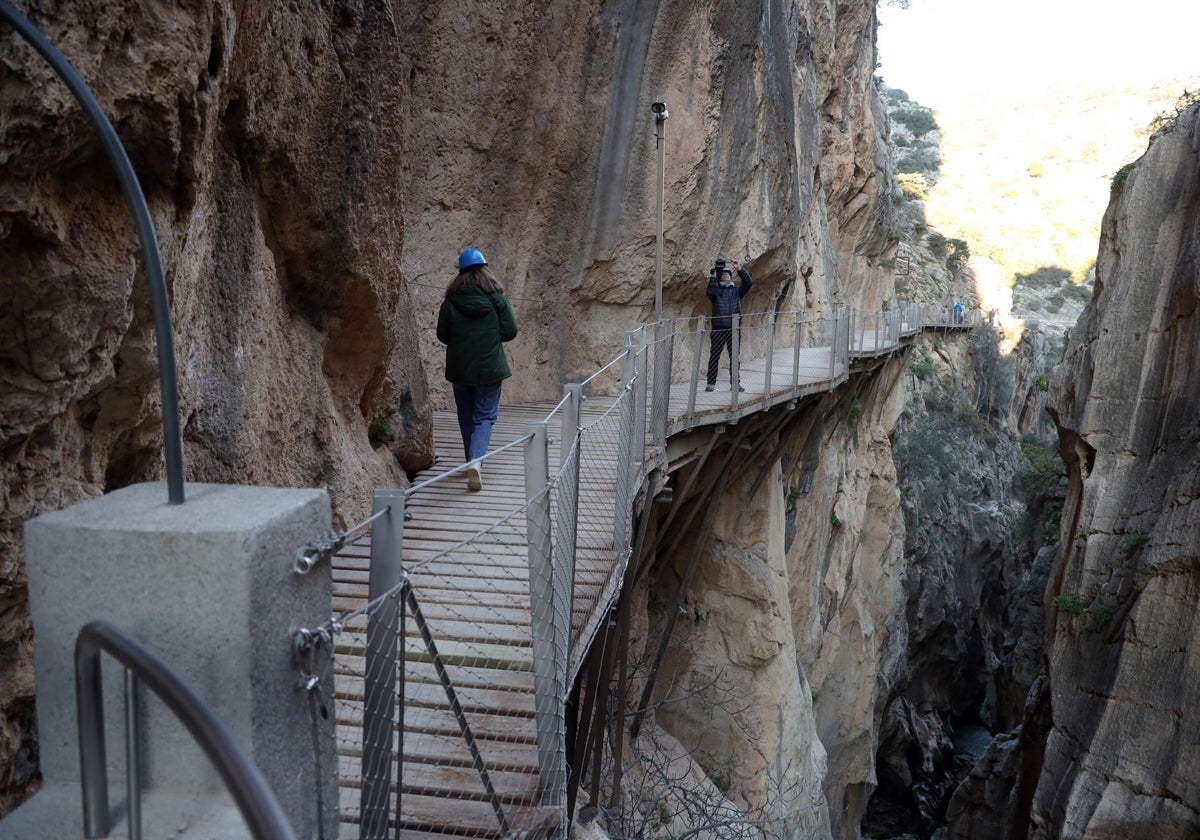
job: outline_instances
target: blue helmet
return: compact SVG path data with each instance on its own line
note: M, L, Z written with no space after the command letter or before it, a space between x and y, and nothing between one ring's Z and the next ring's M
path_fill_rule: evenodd
M481 251L472 247L461 252L458 261L458 269L461 271L474 266L487 265L487 261Z

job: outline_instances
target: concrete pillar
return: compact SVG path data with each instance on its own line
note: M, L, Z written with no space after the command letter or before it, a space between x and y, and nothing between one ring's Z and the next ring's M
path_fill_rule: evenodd
M332 707L325 718L310 714L310 696L298 689L298 672L293 668L292 631L319 624L331 616L331 576L328 562L302 577L290 571L294 550L330 529L330 502L325 490L188 484L186 504L169 506L164 483L135 485L33 520L25 525L26 558L35 643L36 701L44 789L0 823L0 835L10 838L80 837L82 830L73 656L76 634L87 622L103 618L128 632L157 654L210 705L266 779L301 838L335 834L336 766ZM146 837L238 837L246 835L244 824L199 747L152 694L142 700L143 827ZM123 671L112 659L103 659L110 798L115 819L113 836L124 836L125 786ZM333 695L327 675L324 696Z

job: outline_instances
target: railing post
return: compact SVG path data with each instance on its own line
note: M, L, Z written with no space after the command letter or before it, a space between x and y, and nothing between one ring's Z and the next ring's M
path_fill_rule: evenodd
M404 574L402 556L404 492L400 490L377 490L374 495L372 514L391 508L388 513L375 521L372 530L368 601L375 602L378 598L377 608L369 614L366 640L362 764L362 787L360 795L360 840L386 840L391 809L390 798L394 723L396 711L396 669L404 642L397 634L399 598L383 598L402 581ZM402 701L400 715L404 714Z
M619 398L623 402L619 408L619 439L613 456L617 459L617 483L615 497L614 526L614 549L619 553L623 552L629 539L633 466L630 450L635 428L635 417L636 363L632 332L627 332L622 375L622 389Z
M829 378L831 382L835 379L835 375L837 352L837 345L839 333L839 313L838 308L834 307L830 309L829 353Z
M848 317L848 307L843 306L841 325L841 339L839 343L839 354L842 372L848 373L850 361L849 335L846 328Z
M139 682L135 673L127 667L124 671L126 713L126 764L127 786L127 808L130 840L142 840L141 778L140 752L141 736L141 715L139 693Z
M527 534L538 754L540 805L559 806L565 793L565 684L567 645L555 585L555 565L552 553L547 427L545 421L529 422L524 450Z
M580 431L580 419L583 396L581 384L572 383L564 385L564 393L565 401L562 416L562 420L559 457L559 465L560 471Z
M740 376L740 348L741 326L741 313L734 313L731 318L731 333L730 338L732 350L731 377L731 408L737 409L739 402Z
M561 573L557 579L556 597L561 598L563 615L567 617L568 634L574 595L578 522L580 474L582 455L582 442L580 438L580 418L582 397L582 386L578 384L566 384L563 390L567 399L564 407L560 448L558 504L564 515L557 520L561 525L561 532L557 534L558 550L554 557L554 563ZM563 465L572 448L576 448L576 454L569 465ZM568 635L568 650L573 643Z
M837 363L835 370L835 376L840 368L843 372L848 365L852 344L857 333L857 312L844 305L838 310L837 323L837 341L836 345Z
M704 316L700 316L697 321L691 380L691 385L689 392L687 414L689 427L694 417L696 397L700 384L700 360L702 355L705 320Z
M802 313L797 312L794 326L793 347L793 368L792 385L793 391L798 390L799 381L800 352L802 340Z
M653 444L661 451L665 449L666 429L669 411L670 387L670 374L672 367L673 346L675 321L671 318L668 322L661 320L655 323L654 344L654 374L651 407L651 436Z
M644 449L646 438L648 389L649 389L649 369L648 359L650 347L646 337L646 330L644 324L640 329L641 340L636 350L637 368L637 380L635 386L635 423L634 438L640 440L640 446ZM638 464L642 459L638 457Z
M774 347L776 324L776 313L773 308L768 314L768 332L765 358L764 381L763 385L765 405L770 405Z
M82 788L84 838L107 837L111 829L111 817L109 809L103 699L99 653L96 649L84 658L76 654L75 668L76 682L76 707L78 722L80 765Z

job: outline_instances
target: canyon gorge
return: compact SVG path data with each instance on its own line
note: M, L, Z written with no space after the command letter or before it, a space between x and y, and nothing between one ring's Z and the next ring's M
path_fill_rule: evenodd
M891 121L876 78L875 5L869 0L441 2L229 0L19 2L15 4L70 58L111 116L142 182L163 252L176 339L187 480L328 489L340 523L362 519L376 487L402 487L435 457L431 413L451 405L434 326L460 248L481 247L504 282L520 322L505 401L547 401L615 356L627 330L654 317L654 99L668 102L663 311L677 317L707 314L703 285L714 255L742 259L755 279L745 311L891 306L977 297L971 265L937 252L905 222ZM950 838L954 839L1200 837L1200 193L1200 111L1193 107L1160 131L1114 191L1101 230L1093 296L1067 337L997 313L970 332L925 333L899 353L859 368L836 390L712 433L711 456L678 466L671 505L708 523L700 530L656 506L624 592L630 675L613 701L633 714L644 691L653 702L623 739L628 768L605 767L607 808L582 802L578 828L611 837ZM0 816L38 786L36 697L20 528L30 517L163 474L153 327L132 221L100 147L72 98L33 51L7 31L0 42L0 647Z

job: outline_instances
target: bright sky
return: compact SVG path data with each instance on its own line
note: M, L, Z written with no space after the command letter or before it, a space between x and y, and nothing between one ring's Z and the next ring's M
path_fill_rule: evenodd
M1029 91L1081 82L1143 82L1200 74L1200 0L911 0L908 10L879 3L880 26L878 37L881 75L889 86L905 90L918 103L936 109L948 106L962 96L999 95L1018 97Z

